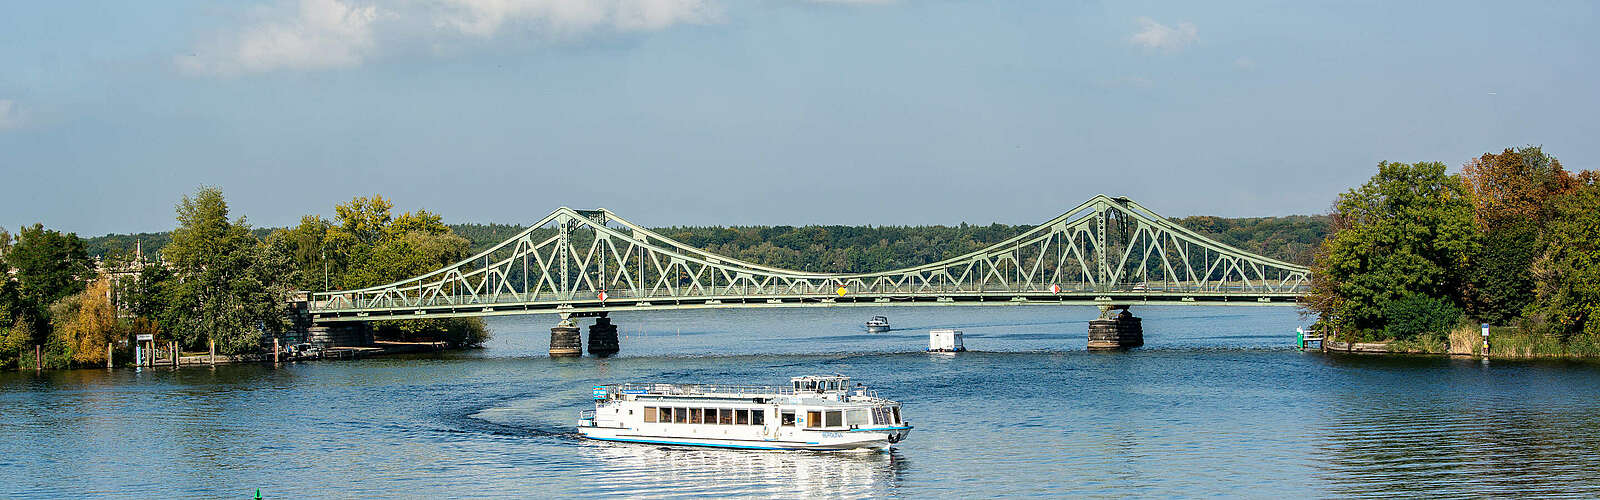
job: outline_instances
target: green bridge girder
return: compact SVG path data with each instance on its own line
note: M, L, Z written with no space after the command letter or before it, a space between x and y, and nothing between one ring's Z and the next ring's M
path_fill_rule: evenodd
M880 306L1162 304L1207 305L1293 305L1310 285L1308 268L1238 250L1177 225L1129 199L1098 195L1056 218L1012 238L971 253L920 266L870 273L814 273L770 267L709 253L662 236L606 211L560 208L516 236L463 261L414 278L363 289L310 294L309 309L315 323L522 314L594 315L613 311L707 308Z

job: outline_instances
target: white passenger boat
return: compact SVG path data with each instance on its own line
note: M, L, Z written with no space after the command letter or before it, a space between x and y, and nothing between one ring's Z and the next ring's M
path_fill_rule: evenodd
M850 386L848 376L807 376L792 378L790 387L701 384L628 383L594 387L595 409L581 412L577 430L586 438L609 441L764 450L817 450L826 451L887 449L904 438L912 426L902 418L900 402L878 397L876 392L861 385Z

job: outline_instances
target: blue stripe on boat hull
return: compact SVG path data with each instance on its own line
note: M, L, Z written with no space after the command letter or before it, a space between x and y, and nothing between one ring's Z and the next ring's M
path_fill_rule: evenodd
M842 449L824 448L790 447L772 447L741 445L706 443L682 442L653 440L583 436L589 439L605 441L686 446L696 446L741 449L772 450L802 450L825 451L836 451Z

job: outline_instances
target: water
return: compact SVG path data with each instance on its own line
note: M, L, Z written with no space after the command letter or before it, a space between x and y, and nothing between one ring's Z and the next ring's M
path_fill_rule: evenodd
M1523 495L1597 497L1600 487L1600 364L1472 361L1430 357L1334 357L1301 353L1289 347L1298 318L1292 308L1140 307L1149 347L1125 353L1085 352L1088 307L934 307L693 311L617 315L624 353L617 358L553 360L545 356L551 317L491 319L496 338L486 349L439 355L262 366L0 374L0 497L47 498L88 495L212 497L250 495L259 487L268 497L374 497L620 495L651 497L800 496L1211 496L1286 497ZM595 383L643 380L782 384L792 374L846 373L901 401L916 430L890 453L831 454L708 450L588 442L576 438L572 428ZM963 328L971 352L952 356L924 354L927 328ZM898 331L868 335L859 324L874 314L888 315Z

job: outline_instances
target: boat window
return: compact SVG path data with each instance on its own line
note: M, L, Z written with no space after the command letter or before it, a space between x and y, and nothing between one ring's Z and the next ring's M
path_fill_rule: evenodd
M780 422L782 426L796 426L796 415L794 411L783 411L781 414L781 418Z
M657 422L657 409L654 407L644 407L644 413L643 418L644 422L649 423L653 423Z
M850 410L846 412L846 424L852 426L870 425L868 411L863 409L864 410Z
M735 411L735 425L745 425L749 424L749 410L744 409L740 409Z
M666 423L671 423L673 420L673 409L669 407L662 407L664 408L659 408L660 418L659 422Z
M892 414L893 418L892 423L898 423L902 422L900 415L900 408L897 406L892 407Z
M685 408L673 408L673 423L687 423L688 412Z
M688 423L695 424L699 424L703 422L703 410L699 408L691 408L689 411Z
M838 427L843 425L842 415L842 411L828 411L826 414L825 426L830 427Z
M730 425L734 424L734 409L721 409L719 415L719 423L725 425Z
M751 410L750 417L750 425L764 425L764 410L758 410ZM792 417L792 413L790 416Z
M805 423L808 428L822 427L822 412L818 411L807 411Z

